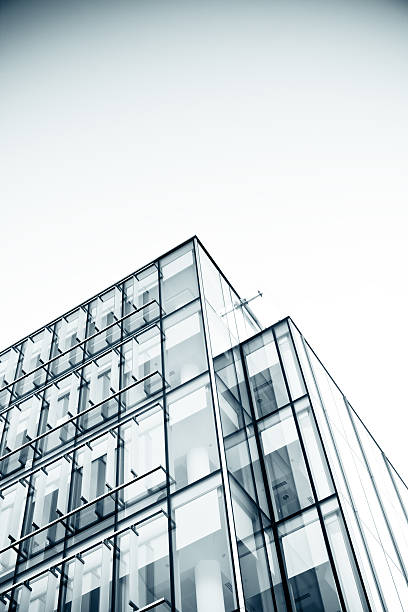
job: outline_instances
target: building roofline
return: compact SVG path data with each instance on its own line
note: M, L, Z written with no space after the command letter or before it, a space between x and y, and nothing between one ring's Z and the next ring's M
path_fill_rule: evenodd
M187 244L194 241L194 239L198 236L194 235L189 238L150 261L150 262L131 272L119 280L104 288L89 298L81 302L38 328L34 331L24 336L3 349L0 350L0 355L2 355L9 350L28 339L33 337L48 327L55 324L59 320L68 316L79 308L83 307L98 297L102 293L106 292L114 288L118 285L124 282L134 275L155 264L159 260L169 255L173 252Z
M63 318L67 317L78 309L85 306L96 298L102 293L109 291L130 278L134 275L155 264L158 260L162 259L187 244L196 240L221 275L240 300L240 295L232 285L206 248L196 234L194 235L154 258L153 260L131 272L119 280L102 289L92 296L81 302L33 331L0 350L0 356L16 346L33 337L48 327L53 325ZM250 308L246 305L245 307L260 329L262 329L262 326Z
M235 293L240 300L241 297L232 284L218 265L212 256L208 251L196 234L192 239L195 239L199 245L205 253L209 258L212 263L223 278ZM249 313L261 331L263 330L263 327L256 316L253 312L251 308L245 303L245 308Z

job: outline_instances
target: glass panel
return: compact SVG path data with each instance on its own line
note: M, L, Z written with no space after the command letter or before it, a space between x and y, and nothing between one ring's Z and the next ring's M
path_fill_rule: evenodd
M204 490L196 486L188 488L183 495L174 499L174 511L176 530L175 537L176 609L192 612L206 612L212 610L232 612L236 607L225 517L225 502L221 487ZM212 485L206 482L207 487Z
M191 242L171 254L160 261L162 277L162 306L167 315L198 297L198 287L196 270L193 253L193 243Z
M306 393L301 373L288 328L287 322L282 322L274 326L278 346L288 382L292 400L302 396Z
M35 578L18 588L14 594L14 598L11 609L21 612L53 612L57 610L58 598L59 576L51 572L47 573Z
M258 423L267 472L269 485L276 518L281 519L295 512L312 504L314 500L292 413L290 408L286 408Z
M289 586L292 605L294 610L305 612L325 612L330 611L339 612L341 608L326 548L316 510L314 509L306 512L300 516L289 520L278 528L280 540Z
M119 576L117 602L114 610L126 612L130 610L138 610L163 598L170 602L168 543L168 525L167 518L164 514L160 514L154 518L139 525L134 529L129 529L118 537L119 563Z
M242 579L247 610L255 610L261 612L269 612L275 609L272 586L273 579L269 565L264 532L261 525L259 512L256 506L232 480L231 485L234 519ZM273 585L280 580L275 575ZM275 574L278 567L274 567Z
M159 466L165 466L164 416L162 406L156 403L152 408L144 410L133 419L121 426L121 439L123 451L123 476L121 481L126 482Z
M330 545L342 590L343 595L348 609L356 612L368 610L358 574L350 548L349 543L337 501L333 499L322 504L322 512Z
M271 329L267 331L244 345L244 353L246 356L246 363L255 410L256 416L261 417L274 411L278 408L288 403L289 399L287 393Z
M389 472L386 465L383 454L361 422L358 418L354 416L354 422L369 465L371 473L375 481L377 491L381 500L381 506L385 513L397 547L404 569L408 568L408 525L406 516L402 507Z
M143 325L148 323L155 319L158 315L158 270L156 264L133 276L124 283L124 310L123 315L125 316L137 310L139 312L133 316L127 317L124 321L124 328L125 332L130 333Z
M32 396L13 407L7 414L7 420L3 437L1 457L5 457L0 462L0 469L2 477L8 476L17 470L25 467L29 467L33 458L33 447L29 445L29 441L34 438L37 434L38 423L41 411L41 400L36 396ZM15 450L18 452L11 454Z
M171 316L164 319L166 362L166 381L173 388L199 375L208 368L207 356L205 348L202 320L199 301L197 301L181 309Z
M104 612L110 608L111 596L112 558L112 547L107 544L99 544L99 545L79 555L67 564L65 570L66 579L67 581L62 608L64 612L76 611L85 612Z
M233 304L231 298L229 287L215 266L205 252L199 246L199 258L201 269L204 296L206 301L206 309L208 321L212 355L215 356L219 355L233 346L238 343L238 337L235 320L235 315L234 311L239 303L239 301Z
M223 434L225 436L241 428L249 420L252 422L249 400L247 393L239 350L235 349L225 353L214 360L214 366L216 374L216 381L219 405L220 405Z
M169 394L167 401L169 420L170 474L175 478L175 487L179 489L203 477L219 468L218 446L216 440L212 399L208 375L206 374Z
M316 489L319 499L323 499L334 493L334 489L327 465L318 433L316 427L314 418L310 404L307 398L303 398L295 403L295 410L306 453Z

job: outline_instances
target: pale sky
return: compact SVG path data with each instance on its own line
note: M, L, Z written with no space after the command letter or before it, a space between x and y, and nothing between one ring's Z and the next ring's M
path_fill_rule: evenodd
M406 444L408 311L407 267L408 173L408 4L395 1L273 1L178 2L121 0L117 1L4 1L0 2L0 101L1 311L0 346L5 347L196 233L244 298L262 290L265 296L252 306L266 326L290 314L399 471L408 480Z

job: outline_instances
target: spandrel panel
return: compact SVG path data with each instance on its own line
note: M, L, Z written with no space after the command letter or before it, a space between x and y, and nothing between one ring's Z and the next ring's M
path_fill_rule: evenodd
M294 421L290 408L286 408L260 422L259 427L261 442L264 455L270 490L276 518L281 519L315 503Z
M289 402L289 398L287 393L278 355L271 330L269 330L244 344L244 353L246 357L246 364L256 416L261 417L275 411L277 408L281 407Z
M307 602L307 609L315 612L340 611L341 607L328 555L316 510L312 509L306 512L297 518L291 519L278 528L280 540L290 592L293 609L300 612L305 610L305 603Z
M169 449L170 473L175 479L175 488L179 489L219 469L219 459L217 442L215 433L214 414L208 373L200 377L184 385L167 396L167 401L169 433Z
M160 261L162 290L162 306L167 315L198 297L197 271L194 259L193 248L193 243L191 242L182 247Z

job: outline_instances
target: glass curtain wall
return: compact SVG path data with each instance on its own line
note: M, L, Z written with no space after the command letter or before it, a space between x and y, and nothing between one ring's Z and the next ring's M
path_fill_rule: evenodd
M0 610L86 611L165 609L203 612L210 605L216 611L232 612L238 609L236 569L231 548L230 523L221 468L221 457L198 277L194 241L190 241L4 352L0 358L0 417L1 421L0 480L2 502L0 506Z
M292 321L288 322L305 379L309 395L323 438L343 514L340 523L344 520L351 535L354 550L367 592L372 610L408 610L408 553L407 488L356 414L346 398L326 370ZM339 523L332 519L331 530Z
M264 331L195 237L0 354L0 611L86 612L168 610L175 612L245 612L407 610L407 488L289 318Z

